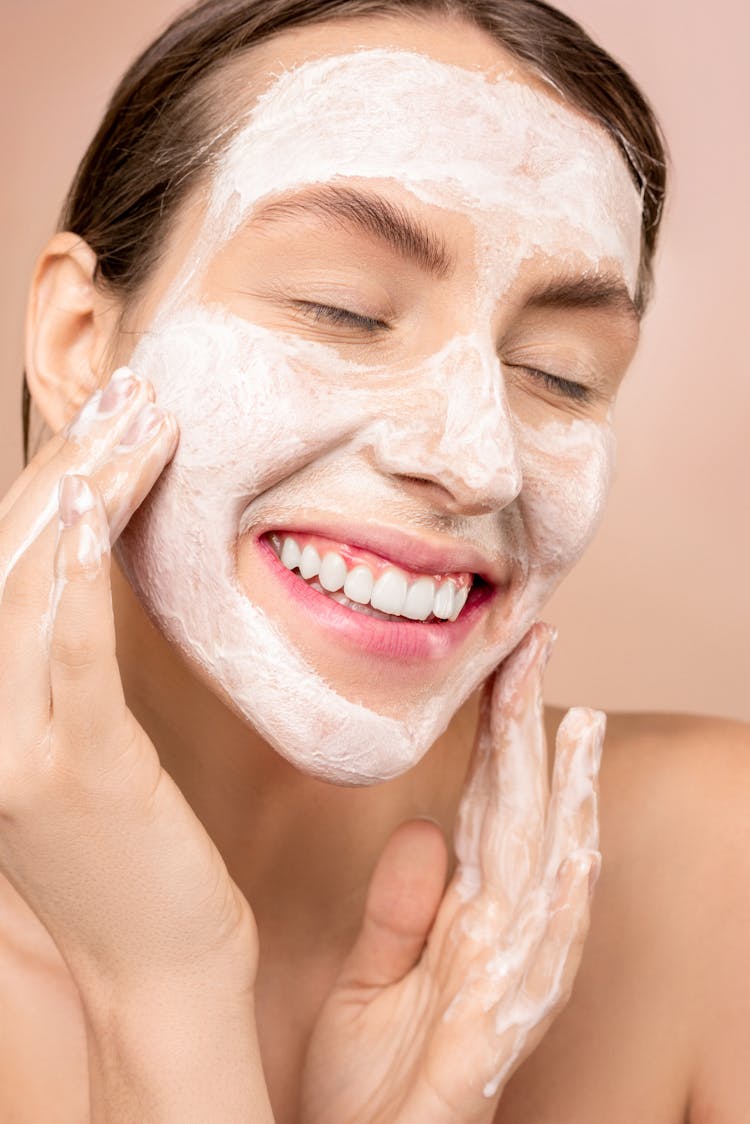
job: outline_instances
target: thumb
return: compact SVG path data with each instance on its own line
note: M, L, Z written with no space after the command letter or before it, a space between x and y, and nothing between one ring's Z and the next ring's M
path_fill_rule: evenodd
M441 829L433 821L417 819L402 823L390 837L377 863L370 882L361 929L354 946L343 966L337 982L339 988L382 988L397 982L414 966L420 956L444 892L448 859L446 846Z

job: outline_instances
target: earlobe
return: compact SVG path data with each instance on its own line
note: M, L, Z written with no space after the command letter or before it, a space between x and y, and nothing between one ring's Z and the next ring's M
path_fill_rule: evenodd
M55 234L39 257L31 284L27 309L26 336L26 376L32 398L48 426L55 432L62 428L103 379L101 367L117 321L118 310L114 301L105 299L94 283L97 256L81 237L70 232Z

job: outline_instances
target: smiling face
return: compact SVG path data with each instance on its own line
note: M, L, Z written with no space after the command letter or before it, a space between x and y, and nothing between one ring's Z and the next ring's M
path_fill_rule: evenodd
M242 123L214 176L197 228L172 248L174 274L129 361L134 370L154 381L160 403L175 413L182 433L177 454L117 545L122 568L155 622L228 705L300 769L340 783L368 783L397 775L417 762L466 698L521 639L548 597L588 544L600 517L613 456L612 404L635 345L634 293L640 250L640 202L618 150L604 133L527 75L481 33L451 24L361 20L278 37L269 49L267 86Z

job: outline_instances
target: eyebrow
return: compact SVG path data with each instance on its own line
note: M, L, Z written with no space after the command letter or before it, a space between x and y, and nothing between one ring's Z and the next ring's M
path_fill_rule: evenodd
M406 210L377 193L335 184L322 184L283 194L261 204L250 220L252 226L292 218L318 217L380 239L401 256L415 262L422 270L442 279L452 271L455 261L442 238ZM547 281L532 290L525 299L525 307L532 309L601 309L619 315L638 327L642 314L622 279L607 275L591 275Z
M549 281L532 290L526 297L525 306L531 309L600 309L614 313L629 321L636 327L640 324L641 314L624 281L620 278L607 275L590 275Z
M401 256L414 262L424 271L440 278L447 276L453 268L454 262L443 240L402 207L377 194L332 184L325 184L277 198L261 205L251 219L252 224L312 215L319 218L332 220L336 223L378 238Z

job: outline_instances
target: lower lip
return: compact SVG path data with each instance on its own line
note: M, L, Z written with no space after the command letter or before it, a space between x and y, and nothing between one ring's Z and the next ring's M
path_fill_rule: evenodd
M406 661L442 659L451 654L460 646L479 619L485 616L496 592L489 586L474 590L455 622L434 623L403 621L383 621L348 608L314 589L283 565L270 546L262 539L257 539L259 555L299 609L309 615L318 626L335 634L337 638L369 653Z

